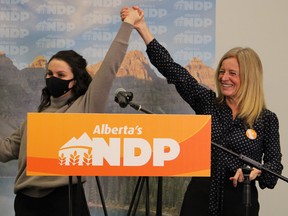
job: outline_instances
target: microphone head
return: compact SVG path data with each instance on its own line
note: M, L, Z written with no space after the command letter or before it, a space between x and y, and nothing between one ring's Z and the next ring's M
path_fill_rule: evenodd
M115 91L115 95L116 95L120 92L125 92L127 91L123 88L117 88Z
M122 88L118 88L115 92L115 96L114 101L119 104L121 108L125 108L129 103L132 99L133 98L133 94L132 92L128 92L124 89Z

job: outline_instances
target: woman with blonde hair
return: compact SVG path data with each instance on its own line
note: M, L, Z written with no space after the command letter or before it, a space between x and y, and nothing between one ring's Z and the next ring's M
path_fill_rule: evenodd
M253 123L259 116L262 110L266 108L265 103L263 87L263 73L262 64L260 59L258 55L253 49L249 48L235 47L224 54L220 61L216 70L219 73L216 73L216 80L220 74L225 72L221 68L222 63L225 59L232 58L236 58L238 62L240 71L238 75L240 76L241 84L239 90L235 96L236 100L236 106L239 110L238 116L243 118L250 127L252 127ZM216 86L218 94L217 101L222 104L225 100L225 96L221 90L220 83L216 81ZM233 72L229 72L232 77L233 75L237 76L237 74L233 74ZM253 71L253 73L250 72ZM257 100L254 99L257 98Z
M279 131L279 123L276 114L267 109L265 105L263 89L262 65L257 53L250 48L234 48L228 51L219 62L216 74L216 79L218 95L213 91L202 86L198 82L187 70L172 59L169 53L153 36L144 18L134 24L134 27L138 32L147 46L147 53L151 62L166 79L169 84L174 84L181 97L189 104L196 114L212 116L212 141L236 153L244 155L260 163L275 172L280 174L282 170ZM180 214L182 216L209 216L242 216L246 211L242 198L244 176L242 170L244 163L237 158L212 146L211 163L211 177L193 177L190 182L186 191ZM259 212L258 194L256 184L256 180L261 189L272 188L276 185L278 178L268 173L252 167L249 177L251 184L251 198L250 216L257 216ZM128 8L123 8L121 12L121 18L124 19L129 13ZM141 14L145 13L138 7L134 7Z

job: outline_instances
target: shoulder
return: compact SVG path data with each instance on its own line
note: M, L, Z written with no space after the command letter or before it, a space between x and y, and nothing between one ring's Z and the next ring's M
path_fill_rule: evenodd
M273 125L277 125L275 126L279 125L279 121L277 116L276 113L275 113L268 109L264 109L261 114L260 119L262 119L264 122L264 124Z
M278 119L277 115L275 115L277 114L268 109L264 109L261 114L261 118L262 117L266 119L274 119L274 118Z

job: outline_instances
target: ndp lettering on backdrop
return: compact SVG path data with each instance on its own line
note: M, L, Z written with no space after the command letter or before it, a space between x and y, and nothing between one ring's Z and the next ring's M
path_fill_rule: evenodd
M15 65L22 65L24 61L28 65L39 56L44 56L47 60L56 52L62 49L73 49L81 54L87 60L88 64L96 64L102 61L106 53L100 55L101 49L105 52L110 46L121 23L119 12L123 6L132 6L129 0L92 0L74 1L64 0L42 1L20 0L0 0L1 9L0 14L1 27L0 38L1 51L11 58ZM214 62L215 38L215 0L181 0L175 1L153 0L135 0L132 5L138 5L145 11L145 18L149 25L152 32L160 43L166 47L175 61L184 66L190 62L191 58L203 56L202 61L207 65L212 65ZM128 51L137 49L144 54L147 48L138 34L132 34L130 39ZM194 52L188 52L187 55L179 55L182 51L187 52L186 47L194 48L198 49L196 57ZM6 42L11 42L11 46L4 46ZM105 47L99 49L99 45ZM52 55L45 55L50 52Z
M6 9L6 11L4 7L4 10L0 11L0 21L9 21L13 22L20 21L22 22L28 19L29 17L29 13L25 12L17 11L9 11L9 9Z
M211 116L186 115L172 115L156 114L152 115L132 114L56 114L28 113L27 164L27 175L56 175L127 176L210 176L210 164Z
M75 24L70 22L67 23L62 21L54 21L50 20L52 21L47 21L39 22L36 26L36 30L42 32L40 31L54 32L52 31L59 32L70 32L74 30L75 28Z
M59 2L58 0L58 4L56 4L53 2L48 2L47 4L41 5L36 9L37 13L39 14L56 15L69 15L69 16L75 13L76 12L76 8L75 7L70 5L66 5L62 2Z
M0 27L0 38L13 38L13 39L18 38L20 38L18 39L23 38L29 35L29 30L27 29L21 29L13 28L7 27L9 28L4 27Z
M189 61L193 58L197 58L203 60L203 61L207 61L212 58L213 54L210 52L205 51L201 51L198 49L193 49L189 50L189 49L187 50L181 50L177 52L175 52L175 59L182 59L188 61Z
M83 5L90 7L95 7L100 8L98 7L109 8L114 8L120 6L122 2L121 0L84 0L82 1Z
M186 17L181 16L174 21L175 25L175 26L180 27L187 27L204 28L202 27L206 28L212 25L212 19L208 18L197 18L199 17L194 18Z
M180 9L189 10L202 11L206 11L212 9L213 5L211 2L207 1L190 1L180 0L175 3L175 8Z
M6 54L14 56L12 55L23 55L27 53L28 53L29 49L27 46L23 46L9 45L1 45L0 43L0 50L5 50L6 52Z
M18 5L18 4L22 5L27 3L31 0L0 0L0 4L4 4L4 3L8 5Z

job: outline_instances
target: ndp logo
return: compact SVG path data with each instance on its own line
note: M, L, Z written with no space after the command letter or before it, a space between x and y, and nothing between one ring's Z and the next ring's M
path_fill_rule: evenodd
M59 161L60 165L71 166L103 166L105 160L110 166L143 166L152 160L153 166L164 166L166 161L174 160L180 154L180 146L176 140L169 138L154 138L151 144L146 140L142 138L109 138L107 143L104 138L90 138L85 132L78 140L74 137L61 147L59 151Z
M211 120L211 116L153 114L155 115L119 114L79 114L73 113L69 114L41 113L29 113L27 127L27 175L66 175L109 176L209 176L210 172L210 149ZM38 144L41 139L41 145ZM49 135L47 132L49 127Z

